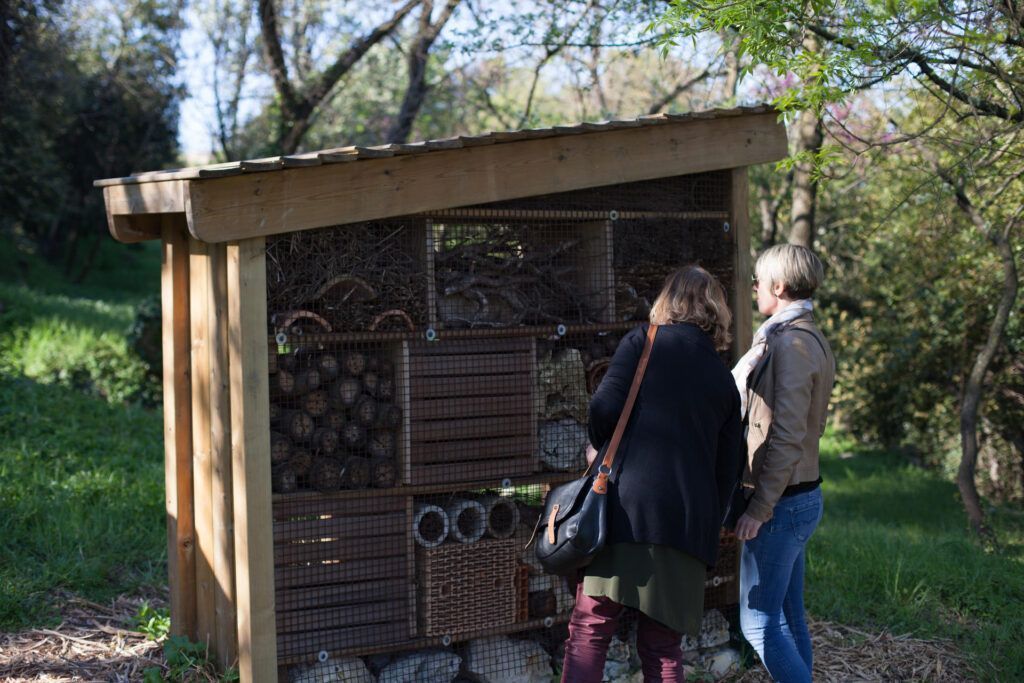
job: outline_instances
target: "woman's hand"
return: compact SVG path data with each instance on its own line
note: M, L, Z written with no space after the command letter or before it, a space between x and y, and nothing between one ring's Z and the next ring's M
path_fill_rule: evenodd
M598 454L598 452L592 445L588 443L586 450L586 459L588 467L592 465Z
M762 523L745 513L741 515L736 524L735 533L739 540L745 541L754 539L758 533Z

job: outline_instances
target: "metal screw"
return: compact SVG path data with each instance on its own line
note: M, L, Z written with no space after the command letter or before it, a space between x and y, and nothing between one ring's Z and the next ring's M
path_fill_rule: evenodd
M730 223L727 221L723 223L723 231L727 233L730 232L731 228Z
M436 341L438 336L436 331L432 328L427 328L425 332L425 337L428 342Z

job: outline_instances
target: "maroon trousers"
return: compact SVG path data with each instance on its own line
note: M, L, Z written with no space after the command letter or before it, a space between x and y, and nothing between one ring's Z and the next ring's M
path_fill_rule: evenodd
M561 683L601 683L609 644L616 631L619 619L627 608L605 597L591 597L583 594L583 581L576 586L576 604L569 623L569 636L566 646ZM681 646L681 634L638 611L637 649L641 660L645 683L681 683L685 682Z

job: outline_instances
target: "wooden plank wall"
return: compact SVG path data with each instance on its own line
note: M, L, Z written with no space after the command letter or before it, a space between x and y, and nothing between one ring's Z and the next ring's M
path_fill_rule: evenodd
M227 244L228 339L229 343L232 476L235 540L235 587L237 614L239 674L244 682L277 681L277 650L275 621L269 411L269 396L266 295L265 240L261 237Z
M189 285L189 248L187 227L183 214L166 214L161 218L162 252L161 285L162 303L165 473L165 496L168 538L168 571L172 634L192 636L195 632L196 618L196 596L193 513L191 379Z

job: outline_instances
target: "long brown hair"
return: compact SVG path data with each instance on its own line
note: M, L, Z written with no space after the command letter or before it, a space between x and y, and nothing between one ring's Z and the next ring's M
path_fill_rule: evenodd
M715 348L719 350L727 349L731 341L730 327L732 320L731 312L726 302L725 290L716 278L702 267L695 265L688 265L672 273L666 278L663 288L652 306L649 318L652 324L664 324L687 322L695 324L712 338Z

